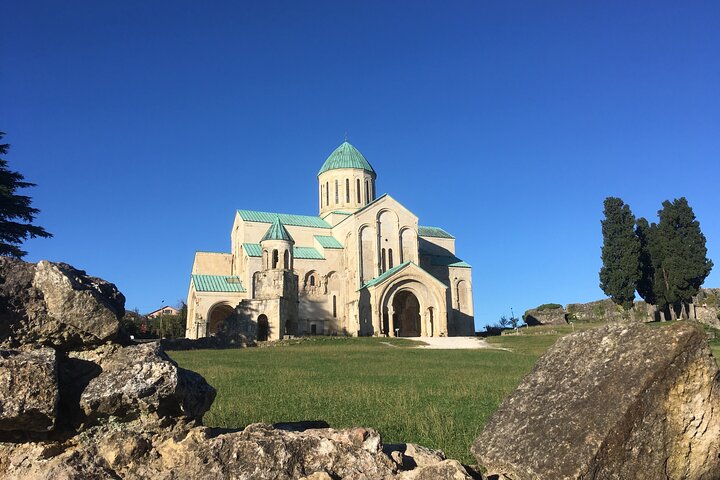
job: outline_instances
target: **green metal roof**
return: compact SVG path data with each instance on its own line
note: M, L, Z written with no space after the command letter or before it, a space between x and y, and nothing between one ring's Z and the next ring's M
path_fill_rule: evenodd
M265 234L260 241L262 242L268 240L278 240L290 242L294 243L294 240L290 234L280 220L277 216Z
M454 256L449 256L429 255L431 265L436 266L452 267L467 268L472 268L471 265Z
M378 284L382 282L386 279L393 275L400 270L404 268L414 262L407 261L388 270L383 273L377 277L374 278L365 283L362 288L370 287Z
M418 236L441 238L446 238L453 239L456 238L441 228L437 227L423 226L418 226Z
M242 245L243 249L249 257L262 257L262 248L260 244L248 243L243 243Z
M236 276L207 275L196 274L191 276L196 291L201 292L226 292L245 293L246 291L241 282L240 278Z
M315 235L314 237L323 248L332 249L342 249L344 248L340 242L336 238L332 236L325 236Z
M245 210L236 210L241 218L245 221L264 223L273 223L277 217L284 225L319 228L332 229L331 225L319 217L315 216L298 215Z
M325 260L325 258L315 247L303 247L293 246L293 256L297 259ZM244 250L249 257L262 257L262 248L260 244L248 243L243 243L242 245Z
M361 169L375 174L374 170L365 158L356 148L346 141L334 150L326 160L318 173L318 175L330 170L348 168Z
M293 250L293 254L295 259L306 259L321 260L325 260L325 258L318 250L313 247L299 247L295 246Z

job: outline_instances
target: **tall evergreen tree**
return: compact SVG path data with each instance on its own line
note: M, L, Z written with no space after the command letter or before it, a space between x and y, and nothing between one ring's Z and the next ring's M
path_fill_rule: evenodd
M24 257L28 253L20 249L18 245L28 238L43 237L47 238L53 236L41 227L31 225L39 210L31 206L31 197L20 195L15 193L17 189L35 186L35 184L23 181L24 175L7 169L7 161L0 157L0 255L18 258ZM0 155L8 154L9 144L0 144ZM0 131L0 141L6 135Z
M630 209L620 198L609 197L604 200L604 214L605 218L602 222L603 243L602 252L602 267L599 273L601 289L616 303L622 305L625 310L632 309L636 287L641 276L640 263L640 242L635 232L635 218Z
M638 293L648 304L655 305L657 301L654 290L654 278L655 270L652 262L653 256L651 252L655 245L653 242L657 227L655 224L650 225L646 219L641 217L637 221L636 234L640 242L640 263L641 275L636 288Z
M705 279L711 271L713 264L707 257L706 239L700 229L700 225L686 199L682 197L671 202L667 201L663 202L663 208L658 212L659 222L651 234L650 251L653 267L653 289L658 307L662 309L669 305L672 318L688 304L692 301L692 297L697 294Z

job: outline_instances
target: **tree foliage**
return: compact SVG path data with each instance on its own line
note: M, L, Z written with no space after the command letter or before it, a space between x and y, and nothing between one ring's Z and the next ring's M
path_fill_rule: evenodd
M663 202L663 208L658 212L659 222L648 226L646 221L637 225L644 245L642 251L650 260L643 260L644 270L641 285L646 294L650 290L649 298L663 311L668 305L674 308L670 311L674 315L681 306L692 301L692 297L697 294L705 279L711 271L713 264L707 257L706 239L700 229L700 225L686 199L682 197L671 202L667 201Z
M604 214L605 218L602 222L603 243L602 252L602 265L599 275L601 288L616 304L622 305L625 310L632 309L636 287L641 277L640 262L641 245L635 230L635 218L630 209L620 198L609 197L604 200Z
M654 271L653 261L654 255L652 255L651 250L657 244L653 240L657 228L655 224L650 225L646 219L641 217L637 221L636 234L640 242L640 263L641 275L636 288L639 295L649 304L656 305L657 301L654 291L653 285L654 279Z
M15 190L36 186L32 183L25 182L22 174L9 170L6 160L0 158L0 255L21 258L28 253L18 247L26 239L39 237L50 238L51 234L41 227L32 224L39 210L31 206L32 201L30 197L18 194ZM0 144L0 155L6 155L9 149L9 144ZM0 140L4 137L4 133L0 131Z

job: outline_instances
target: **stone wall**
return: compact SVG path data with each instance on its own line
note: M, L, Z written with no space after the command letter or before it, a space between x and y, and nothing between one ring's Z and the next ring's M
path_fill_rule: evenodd
M615 304L611 299L605 299L587 303L576 303L567 305L568 321L581 323L601 321L606 322L627 321L646 322L655 320L656 311L655 307L647 304L643 301L636 302L631 310L625 311L622 306Z

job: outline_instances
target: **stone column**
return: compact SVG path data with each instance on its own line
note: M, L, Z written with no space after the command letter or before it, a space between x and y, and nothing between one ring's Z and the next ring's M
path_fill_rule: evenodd
M395 336L394 316L394 309L391 305L388 308L388 329L389 331L387 333L389 337Z
M420 335L423 337L428 336L427 331L427 324L428 326L430 316L429 309L426 309L423 316L423 313L420 314L421 318L420 325L421 323L421 330Z

